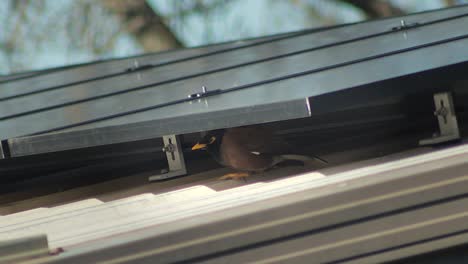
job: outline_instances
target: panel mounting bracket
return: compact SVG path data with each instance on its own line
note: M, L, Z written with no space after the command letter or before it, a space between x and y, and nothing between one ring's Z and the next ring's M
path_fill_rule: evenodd
M5 156L2 145L1 140L0 143L0 159L4 159L5 157Z
M451 93L449 92L440 93L434 94L435 109L434 114L437 118L440 132L434 134L432 138L420 140L418 145L428 145L437 144L450 141L460 139L460 134L455 110Z
M162 149L166 154L168 165L168 169L162 170L161 174L155 175L149 177L149 181L154 181L163 180L187 174L186 167L180 140L179 136L175 135L167 135L162 137L164 146Z

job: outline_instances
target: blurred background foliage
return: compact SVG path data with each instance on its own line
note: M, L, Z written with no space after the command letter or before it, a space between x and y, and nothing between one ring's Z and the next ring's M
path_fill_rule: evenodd
M468 0L59 0L1 0L0 5L0 74L27 71L110 58L119 57L184 47L190 47L311 28L404 14L468 3Z

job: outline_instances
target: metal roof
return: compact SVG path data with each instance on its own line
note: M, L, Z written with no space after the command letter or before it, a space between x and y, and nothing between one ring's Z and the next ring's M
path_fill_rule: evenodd
M230 127L307 117L314 114L314 98L321 95L468 61L468 33L466 29L468 22L468 5L460 7L332 28L326 30L301 32L264 39L218 45L84 65L8 81L0 82L0 137L9 156L19 156L159 137L169 134L181 134ZM208 93L202 94L202 87L206 87ZM336 106L327 105L330 110Z
M32 241L24 238L27 248L16 246L17 241L12 241L2 259L15 257L24 258L29 253L45 256L26 263L95 263L99 262L120 263L269 263L378 263L465 243L468 237L467 191L468 145L462 145L422 154L409 153L377 159L352 166L325 169L275 181L258 183L217 192L202 186L195 186L159 195L143 194L105 203L95 199L91 199L56 207L40 209L0 218L0 233L5 240L46 233L39 251L30 249ZM49 248L64 248L64 253L51 256L47 254Z

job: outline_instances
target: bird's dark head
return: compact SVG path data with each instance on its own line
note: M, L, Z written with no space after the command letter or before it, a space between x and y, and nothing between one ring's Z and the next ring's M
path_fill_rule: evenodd
M197 144L195 144L192 148L192 150L210 150L217 149L222 141L222 137L224 133L224 130L216 130L208 132Z

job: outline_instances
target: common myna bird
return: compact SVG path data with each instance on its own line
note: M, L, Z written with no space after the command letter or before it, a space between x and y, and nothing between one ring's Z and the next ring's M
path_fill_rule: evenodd
M248 126L244 127L238 127L211 131L206 134L197 144L192 147L192 150L207 150L215 160L222 165L241 171L238 173L233 173L225 175L220 179L238 179L246 177L253 173L263 172L286 160L295 160L304 163L315 159L327 164L327 162L316 157L311 157L299 155L290 155L294 152L292 147L278 137L273 135L271 131L261 126Z

